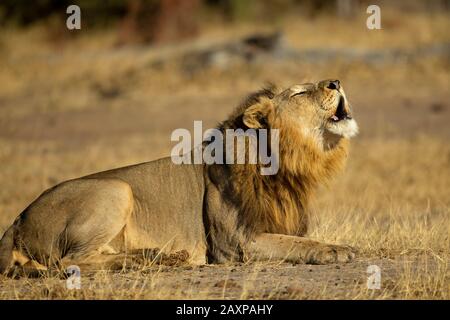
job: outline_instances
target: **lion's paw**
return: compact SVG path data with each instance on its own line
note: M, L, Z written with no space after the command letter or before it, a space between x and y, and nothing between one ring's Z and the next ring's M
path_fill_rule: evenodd
M356 257L357 250L349 246L341 245L323 245L315 247L311 250L309 254L307 259L307 263L314 264L323 264L342 263L346 263L351 261Z

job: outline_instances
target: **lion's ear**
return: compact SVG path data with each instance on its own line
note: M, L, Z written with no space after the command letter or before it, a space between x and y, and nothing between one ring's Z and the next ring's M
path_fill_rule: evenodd
M243 123L249 128L256 129L266 127L268 123L269 123L274 111L274 106L271 100L265 99L251 106L246 109L243 115Z

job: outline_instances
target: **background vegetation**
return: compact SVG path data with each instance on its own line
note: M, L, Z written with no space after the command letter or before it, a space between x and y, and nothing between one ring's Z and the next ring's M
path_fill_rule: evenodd
M356 262L344 265L316 266L281 264L236 264L199 267L132 266L122 272L82 273L82 291L66 290L64 278L49 274L40 279L18 279L0 278L0 298L16 299L93 298L253 298L450 299L450 125L450 20L447 1L380 1L382 30L366 29L367 1L304 1L296 0L242 1L176 1L69 1L81 5L83 29L71 31L65 25L67 1L22 1L2 0L0 4L1 17L0 48L0 236L24 208L44 190L62 181L106 169L155 159L169 154L172 146L170 135L175 128L192 128L194 120L203 120L204 128L212 127L225 118L248 93L258 89L268 80L283 86L332 78L340 79L352 104L361 132L353 141L347 169L330 186L320 189L312 211L313 215L309 236L318 240L353 245L361 251ZM367 290L367 267L373 263L382 268L382 289Z

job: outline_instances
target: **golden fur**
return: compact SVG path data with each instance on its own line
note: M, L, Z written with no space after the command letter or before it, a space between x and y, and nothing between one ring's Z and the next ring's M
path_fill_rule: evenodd
M238 195L239 200L233 202L239 205L238 209L245 224L256 233L263 232L302 236L306 234L308 223L308 205L318 184L324 183L343 168L348 152L349 141L345 138L339 138L337 143L331 148L326 148L314 135L308 134L303 130L299 130L298 124L288 118L277 116L277 111L272 100L277 91L276 87L270 87L262 90L248 97L227 121L223 122L219 129L223 131L227 129L248 129L243 120L251 112L254 119L255 113L266 114L264 128L276 128L280 130L280 143L279 147L280 167L277 175L260 175L260 164L231 165L225 181L232 181L232 190L227 193Z
M304 238L308 224L308 205L316 187L326 181L342 168L347 155L348 139L357 133L357 124L351 117L349 104L338 80L326 80L315 84L297 85L281 91L274 87L262 90L250 96L219 128L223 133L226 129L256 129L279 130L279 171L273 175L261 175L261 164L244 164L176 165L168 158L107 171L64 182L46 191L22 212L0 241L0 273L17 263L23 266L34 260L44 265L91 264L105 267L117 263L122 264L133 252L161 248L163 255L177 253L190 263L223 262L256 258L284 260L307 263L348 262L354 257L353 249L343 246L325 244ZM224 143L224 155L231 152Z

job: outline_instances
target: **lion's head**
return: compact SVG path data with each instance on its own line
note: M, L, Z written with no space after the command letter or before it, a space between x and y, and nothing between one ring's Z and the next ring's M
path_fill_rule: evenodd
M349 103L339 80L324 80L314 84L310 83L300 84L294 85L287 89L282 91L273 89L261 91L260 103L254 103L249 105L243 112L243 123L250 128L260 128L288 122L297 123L299 128L305 133L312 133L321 138L334 140L339 137L350 138L354 136L358 133L358 127L356 122L353 118Z

